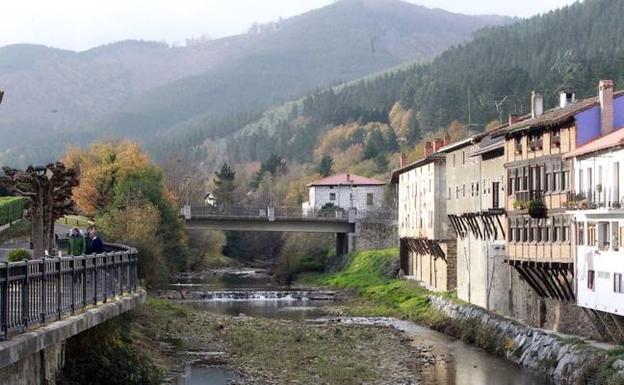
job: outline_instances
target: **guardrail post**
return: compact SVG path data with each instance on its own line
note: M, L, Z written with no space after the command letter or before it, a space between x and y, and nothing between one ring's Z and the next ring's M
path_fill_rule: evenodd
M41 263L41 312L40 316L42 325L45 322L47 310L47 299L46 292L47 288L46 281L46 260L42 258Z
M76 269L75 265L76 261L76 257L72 255L71 265L72 263L71 284L71 315L75 314L75 307L76 309L75 302L76 302L75 297L75 287Z
M57 320L61 320L62 310L62 266L61 257L57 257L57 262L55 263L57 266L57 316Z
M103 279L103 303L107 303L107 293L108 295L107 284L108 264L108 258L109 256L107 252L104 256L104 260Z
M83 266L82 273L82 290L83 294L82 297L82 301L83 307L87 307L87 259L85 256L82 261L82 268Z
M10 271L10 266L7 261L5 264L5 281L3 286L2 301L2 314L1 319L2 339L7 339L8 335L9 307L9 291L10 283L9 285Z
M93 259L93 283L94 287L93 302L94 305L97 305L97 299L98 295L97 291L98 287L97 281L97 275L98 271L97 270L97 261L98 257L96 257L100 254L96 254Z
M22 287L21 293L22 299L21 297L22 313L22 329L25 331L28 326L29 300L29 278L28 263L26 260L24 268L24 281Z

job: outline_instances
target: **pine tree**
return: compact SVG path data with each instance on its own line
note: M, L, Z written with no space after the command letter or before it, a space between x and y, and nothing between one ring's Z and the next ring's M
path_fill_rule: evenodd
M333 164L333 160L331 156L327 155L324 155L317 166L317 170L320 175L324 177L331 175L332 171Z
M216 177L213 180L215 188L214 193L218 205L224 207L231 206L234 202L233 194L236 187L235 180L236 173L226 161L221 167L220 170L215 172Z

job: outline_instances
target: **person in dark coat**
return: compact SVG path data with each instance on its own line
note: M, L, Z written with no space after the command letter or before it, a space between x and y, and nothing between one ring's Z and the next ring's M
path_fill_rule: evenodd
M96 229L92 229L90 235L91 239L90 246L90 253L93 254L98 254L103 253L105 252L103 243Z

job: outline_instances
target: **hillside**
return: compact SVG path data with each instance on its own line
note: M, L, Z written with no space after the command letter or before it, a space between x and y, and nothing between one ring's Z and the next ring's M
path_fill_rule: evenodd
M317 91L306 96L289 116L269 119L273 114L269 111L261 121L254 122L227 140L236 161L252 161L258 141L263 142L260 161L269 153L275 152L294 160L309 161L314 160L314 147L299 145L298 137L305 136L307 142L315 142L318 148L325 136L333 127L358 121L362 127L371 121L391 125L405 150L410 152L420 137L449 126L455 121L478 131L500 116L505 120L509 113L528 113L530 90L543 91L548 109L557 106L559 90L565 89L576 92L578 98L594 96L599 78L614 79L617 88L624 88L624 41L619 38L620 21L624 16L624 2L616 0L588 0L567 7L509 25L480 30L470 42L449 49L429 63L419 64L340 87ZM470 98L470 123L467 117Z
M128 135L139 138L150 137L160 132L175 130L187 131L201 128L206 119L263 109L274 103L297 97L311 89L350 80L393 67L407 61L429 60L451 45L464 41L475 31L484 26L503 23L510 19L494 16L468 16L430 9L395 0L344 0L299 16L255 28L246 34L177 48L154 42L121 42L83 52L62 51L44 47L23 45L0 48L0 84L7 91L0 121L0 134L11 139L0 143L0 163L19 155L23 163L37 157L38 153L28 152L18 146L28 137L37 136L42 145L56 149L68 142L83 143L104 136Z

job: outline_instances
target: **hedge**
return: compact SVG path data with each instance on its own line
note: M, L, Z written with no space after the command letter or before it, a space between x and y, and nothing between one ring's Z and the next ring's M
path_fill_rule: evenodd
M11 222L19 219L23 217L23 213L26 203L26 199L21 197L0 197L0 226Z

